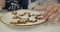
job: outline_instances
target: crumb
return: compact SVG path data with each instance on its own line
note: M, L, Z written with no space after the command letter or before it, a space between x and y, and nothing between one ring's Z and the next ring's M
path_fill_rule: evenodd
M39 19L39 20L43 18L40 16L36 16L35 19Z
M43 14L39 14L36 16L41 16Z
M14 16L13 19L20 19L20 17L18 16Z
M18 14L19 16L23 16L26 15L26 12L22 14Z
M28 17L31 17L30 13L29 15L28 13Z
M12 14L15 15L18 13L13 11Z

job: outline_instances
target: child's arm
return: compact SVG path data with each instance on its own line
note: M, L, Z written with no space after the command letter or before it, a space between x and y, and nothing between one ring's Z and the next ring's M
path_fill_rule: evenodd
M1 8L5 7L5 0L0 0L0 8Z
M39 10L43 9L55 3L57 3L57 1L55 0L55 2L51 0L45 0L45 3L42 5L41 5L36 6L32 9Z

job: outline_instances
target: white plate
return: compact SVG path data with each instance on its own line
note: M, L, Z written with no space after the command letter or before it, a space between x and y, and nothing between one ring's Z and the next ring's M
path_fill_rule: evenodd
M49 23L49 21L46 23L35 27L29 28L24 28L26 29L22 28L12 28L14 27L10 28L8 27L4 24L0 22L0 32L60 32L60 24L56 25L53 25ZM1 16L3 13L0 13ZM40 11L41 13L43 12L41 11Z
M12 24L8 23L12 21L12 16L15 16L10 12L2 15L3 17L1 19L2 22L6 24L10 25ZM23 26L21 25L25 26L29 26L33 25L40 24L46 21L44 20L39 20L38 22L32 23L22 24L17 25L19 26ZM19 10L15 12L22 13L27 11L28 12L39 14L42 14L44 12L39 11L27 10ZM14 21L16 21L15 19Z

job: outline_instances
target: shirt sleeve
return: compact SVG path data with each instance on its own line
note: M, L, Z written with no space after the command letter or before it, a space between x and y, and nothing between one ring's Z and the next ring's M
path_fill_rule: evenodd
M56 2L60 4L60 0L56 0L58 1Z

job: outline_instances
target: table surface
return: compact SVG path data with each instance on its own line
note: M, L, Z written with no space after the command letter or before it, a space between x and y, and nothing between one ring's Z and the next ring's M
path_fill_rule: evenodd
M52 24L49 22L44 23L33 27L25 28L16 28L12 27L14 28L10 27L9 27L4 24L0 22L0 32L60 32L60 24L59 23L53 24ZM0 14L1 16L1 12Z
M13 28L9 27L2 23L0 23L0 32L60 32L60 25L57 25L45 23L34 27L26 28Z

